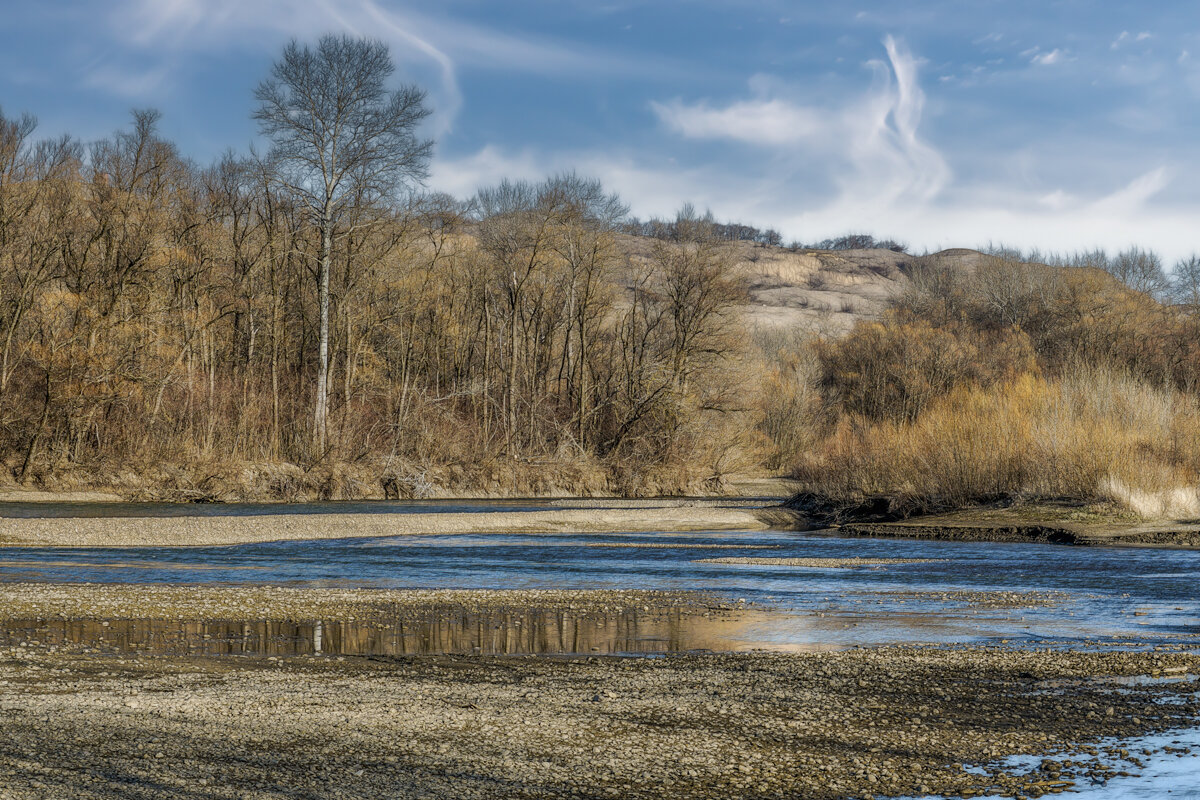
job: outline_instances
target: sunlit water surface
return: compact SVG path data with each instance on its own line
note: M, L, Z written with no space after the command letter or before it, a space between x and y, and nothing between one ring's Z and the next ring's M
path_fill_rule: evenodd
M1029 544L940 542L896 539L847 539L791 532L662 532L657 533L444 535L310 541L195 548L7 548L0 551L0 581L263 584L297 586L382 588L695 590L717 595L732 611L700 616L649 607L603 616L529 610L499 611L369 625L334 621L275 623L259 621L18 621L7 625L0 638L87 642L101 649L204 653L583 653L654 654L685 650L807 650L893 643L1004 643L1017 646L1179 647L1200 650L1200 552L1157 549L1095 548ZM202 506L75 504L0 507L2 516L100 516L462 512L537 510L553 505L538 501L434 501L415 503ZM1077 786L1081 798L1200 798L1200 759L1161 752L1149 759L1140 777L1115 779L1103 786ZM701 559L739 558L922 559L920 563L845 568L703 563ZM1130 743L1155 749L1175 741L1200 746L1200 728Z
M700 590L776 612L747 616L737 634L738 645L778 649L914 642L946 643L999 641L1070 645L1098 641L1132 645L1150 638L1158 643L1194 643L1200 633L1200 551L1143 548L1096 548L1030 544L941 542L897 539L851 539L778 531L451 535L342 539L191 548L0 548L0 581L265 584L299 586L387 588ZM518 500L191 506L106 504L0 505L0 515L124 516L135 513L169 516L197 510L207 514L285 514L455 512L538 509L563 503ZM703 563L702 559L741 557L756 558L929 559L925 562L845 568ZM1030 593L1028 600L997 597L997 592Z

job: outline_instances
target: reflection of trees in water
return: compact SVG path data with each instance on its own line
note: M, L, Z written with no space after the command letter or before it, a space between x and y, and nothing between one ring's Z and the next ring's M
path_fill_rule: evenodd
M386 624L345 621L290 622L262 621L84 620L33 620L8 622L0 639L6 644L27 641L82 644L107 650L178 654L233 655L300 655L304 654L387 655L442 653L519 654L612 653L651 653L706 649L733 649L742 621L733 615L710 616L673 609L628 610L607 615L578 615L561 611L522 611L438 614Z

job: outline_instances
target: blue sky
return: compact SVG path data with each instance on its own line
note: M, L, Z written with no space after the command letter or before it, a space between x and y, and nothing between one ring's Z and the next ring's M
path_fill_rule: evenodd
M68 132L90 141L125 125L130 107L158 107L164 134L199 163L255 141L253 90L289 37L311 40L330 30L370 36L389 42L401 78L426 87L435 112L428 125L438 144L430 187L463 196L504 176L534 178L569 168L600 178L643 216L669 214L686 200L727 219L780 228L787 238L814 240L852 230L896 237L919 249L998 242L1047 249L1152 245L1172 260L1200 248L1200 5L1182 0L1148 3L1077 0L937 0L830 2L455 0L118 0L8 4L0 37L0 105L6 113L32 112L45 136Z

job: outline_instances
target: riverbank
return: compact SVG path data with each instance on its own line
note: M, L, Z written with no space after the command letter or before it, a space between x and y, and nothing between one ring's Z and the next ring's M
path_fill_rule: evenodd
M1200 548L1200 520L1148 520L1107 506L1069 501L986 505L942 511L908 507L901 498L874 497L854 502L843 502L812 494L800 494L787 501L783 506L796 515L795 526L812 532L854 537L927 539L942 541L1007 542L1100 546L1126 546Z
M638 486L636 492L622 491L592 474L589 480L557 477L552 469L518 464L506 465L517 472L492 474L486 481L463 481L452 473L422 475L417 487L385 479L369 471L351 474L340 468L337 480L326 472L310 474L293 465L250 464L180 467L153 476L125 475L122 481L107 481L85 475L69 475L34 486L15 484L0 470L0 503L126 502L200 504L239 503L303 503L337 501L438 500L465 500L554 498L651 500L682 496L705 498L769 497L784 500L799 490L799 483L788 478L759 472L723 475L719 480L686 480L672 484Z
M1053 508L973 509L895 519L850 518L836 522L761 500L717 499L608 499L580 498L547 501L548 508L537 510L470 512L364 513L275 513L269 506L246 513L224 513L225 506L174 506L169 516L142 515L80 516L26 514L0 517L0 547L172 547L232 545L269 542L421 535L512 533L541 534L578 533L796 530L847 537L930 539L942 541L1013 542L1095 546L1125 546L1200 549L1200 521L1156 522L1109 518L1071 519Z
M968 514L942 516L938 515L903 521L880 523L849 523L830 529L830 533L842 536L918 538L945 541L1016 542L1098 546L1153 547L1200 549L1200 522L1151 522L1118 524L1090 523L1065 523L1048 520L1042 521L974 519Z
M9 800L60 797L94 800L152 798L402 798L587 797L678 798L798 796L820 798L938 794L969 797L991 792L1031 798L1136 772L1145 754L1100 741L1194 726L1200 707L1193 682L1140 681L1138 676L1200 672L1200 658L1179 653L1017 652L995 649L926 649L902 647L804 655L681 655L651 659L430 656L400 658L95 656L66 647L0 647L0 704L6 724L0 755L0 795ZM1031 770L1005 768L998 759L1015 754L1036 756Z
M718 500L573 500L568 508L553 507L535 511L516 511L424 513L357 513L214 515L158 517L141 516L0 518L0 547L121 547L229 545L290 540L310 540L415 535L513 533L596 533L619 532L760 530L792 520L789 514Z

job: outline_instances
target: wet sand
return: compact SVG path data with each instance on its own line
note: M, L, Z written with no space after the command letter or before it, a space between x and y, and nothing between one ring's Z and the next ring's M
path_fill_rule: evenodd
M342 514L168 517L0 518L0 547L119 547L228 545L287 540L306 540L407 535L510 533L594 533L627 532L761 530L771 527L755 509L723 507L701 501L670 502L646 501L635 503L626 500L626 508L555 508L537 511L470 513Z
M367 656L203 656L110 650L80 642L14 638L0 643L0 797L10 800L53 798L363 798L628 797L632 798L795 797L831 798L923 794L1037 796L1137 772L1145 754L1102 741L1195 726L1200 709L1200 657L1164 646L1141 652L896 647L803 654L676 654L652 659L465 655ZM659 604L698 614L716 609L694 595L651 592L407 592L27 584L0 587L0 616L41 615L57 631L76 619L117 628L147 614L184 619L258 614L277 619L322 615L344 621L457 610L575 611L600 615ZM1015 754L1039 756L1030 769L1005 768L998 759Z

